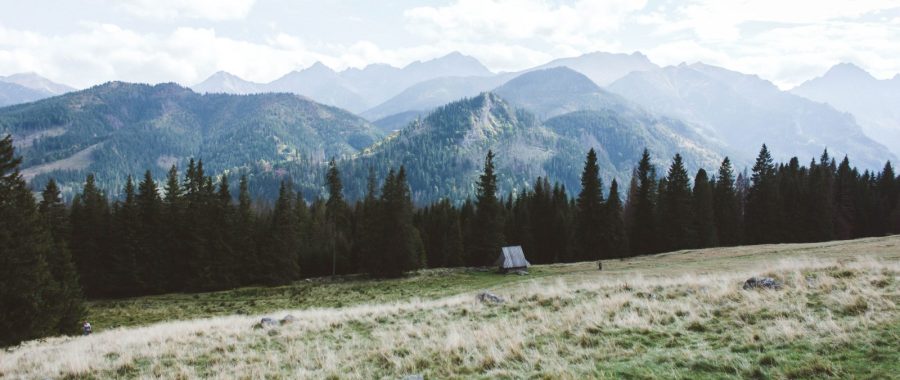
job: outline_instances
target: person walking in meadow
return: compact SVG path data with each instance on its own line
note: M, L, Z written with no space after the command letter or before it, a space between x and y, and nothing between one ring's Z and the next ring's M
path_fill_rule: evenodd
M91 324L87 321L84 321L83 326L83 335L85 335L86 336L91 334L92 332L92 328Z

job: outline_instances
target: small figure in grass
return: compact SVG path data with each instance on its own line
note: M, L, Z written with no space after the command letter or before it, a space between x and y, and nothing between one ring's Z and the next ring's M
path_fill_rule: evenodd
M92 329L91 325L88 321L84 321L83 324L83 335L87 336L88 335L92 334Z
M599 261L598 259L598 270L602 270L602 261Z

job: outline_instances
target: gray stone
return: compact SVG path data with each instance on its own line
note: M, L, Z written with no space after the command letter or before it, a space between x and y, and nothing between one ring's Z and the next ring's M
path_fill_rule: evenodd
M271 318L265 317L261 319L260 324L262 326L277 326L279 323L275 320Z
M414 374L412 375L408 375L402 378L402 380L424 380L424 376L420 374Z
M762 289L772 289L777 290L782 288L782 284L776 280L772 278L766 277L752 277L746 281L743 285L743 290Z
M281 324L288 324L297 321L297 318L294 316L289 314L280 320Z
M477 299L483 303L492 303L497 304L505 302L503 298L499 296L489 292L483 292L478 294Z

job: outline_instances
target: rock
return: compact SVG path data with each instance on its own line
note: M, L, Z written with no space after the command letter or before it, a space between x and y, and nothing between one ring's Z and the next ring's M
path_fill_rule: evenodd
M492 293L488 292L483 292L477 295L478 300L484 303L493 303L497 304L505 302L505 300L501 297Z
M782 288L782 284L776 280L772 278L766 277L752 277L746 281L743 285L743 290L748 290L760 288L765 289L773 289L777 290Z
M277 326L279 323L275 320L271 318L265 317L261 319L260 324L262 326Z
M408 375L402 378L402 380L424 380L424 376L420 374L414 374L412 375Z
M289 314L282 318L280 322L282 324L288 324L297 321L297 318L294 316Z

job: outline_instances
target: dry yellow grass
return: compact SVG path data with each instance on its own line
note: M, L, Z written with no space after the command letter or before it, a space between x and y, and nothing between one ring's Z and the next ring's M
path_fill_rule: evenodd
M898 334L900 323L898 280L900 273L900 236L831 243L742 247L671 253L606 263L604 272L593 270L593 263L565 265L562 275L489 289L507 298L502 305L481 304L471 292L433 300L410 299L401 302L330 309L289 310L267 314L274 317L295 316L296 322L275 327L255 327L261 316L232 316L109 330L87 337L63 337L30 342L0 353L0 377L17 378L67 377L72 378L397 378L411 374L424 374L428 378L606 378L629 377L691 378L714 377L758 378L891 377L900 372ZM765 274L785 282L782 291L745 291L740 288L745 278Z

